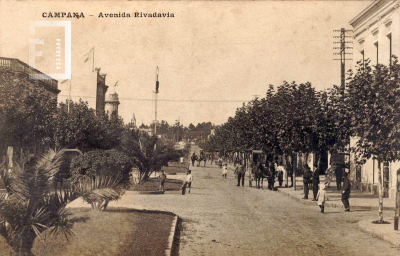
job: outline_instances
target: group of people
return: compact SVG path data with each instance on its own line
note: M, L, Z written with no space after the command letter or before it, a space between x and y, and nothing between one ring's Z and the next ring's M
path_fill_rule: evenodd
M191 162L193 167L196 161L198 162L197 165L199 167L201 162L204 161L204 167L206 166L206 162L209 161L210 161L212 165L212 161L213 162L215 157L214 154L208 153L207 154L202 150L200 150L199 155L198 157L194 151L190 157ZM221 166L222 168L222 164L221 162Z
M320 185L320 170L317 166L313 172L310 168L306 163L303 169L303 181L304 195L303 199L308 199L309 189L309 185L312 184L313 196L313 201L317 201L321 209L321 213L324 213L324 209L325 201L328 200L327 195L325 190L329 185L331 179L326 180L325 184ZM329 172L335 172L336 176L337 187L338 191L341 191L341 199L345 209L345 211L350 211L349 199L350 195L351 188L350 183L347 172L343 172L340 167L335 166L327 170L328 176L329 178ZM343 186L341 185L343 180Z
M188 193L190 193L191 185L193 180L193 176L192 175L191 170L188 170L186 174L185 180L183 181L182 188L181 186L182 195L185 195L186 191L186 189L188 189ZM160 182L159 191L164 192L165 192L165 184L167 176L166 175L164 170L162 170L161 173L158 178Z

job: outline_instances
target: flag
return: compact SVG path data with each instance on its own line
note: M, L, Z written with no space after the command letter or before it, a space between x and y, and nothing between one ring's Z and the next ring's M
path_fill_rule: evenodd
M159 81L156 81L156 93L160 92L159 91Z
M64 80L60 83L62 84L70 80L68 79Z
M85 56L85 60L84 63L85 63L91 59L92 58L92 54L94 50L94 46L89 52L84 55Z

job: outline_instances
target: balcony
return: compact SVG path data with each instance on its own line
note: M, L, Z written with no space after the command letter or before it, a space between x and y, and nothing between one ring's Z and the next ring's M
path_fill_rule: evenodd
M15 72L19 72L28 75L34 75L40 77L41 77L40 82L42 82L47 88L48 89L56 93L59 93L58 86L58 81L43 73L36 69L31 67L27 64L17 59L12 58L0 57L0 70L6 69Z

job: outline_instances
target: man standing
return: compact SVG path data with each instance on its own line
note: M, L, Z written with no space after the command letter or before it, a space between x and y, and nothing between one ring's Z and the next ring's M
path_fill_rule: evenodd
M188 192L190 193L191 184L193 180L193 177L191 173L191 170L188 170L187 173L187 175L181 189L182 189L182 195L185 195L186 191L186 188L188 188Z
M191 158L192 163L192 167L193 167L196 160L197 160L197 156L196 156L195 152L193 152Z
M163 192L165 191L165 187L166 175L164 170L162 170L162 172L160 176L159 177L160 182L160 186L159 190Z
M268 183L268 187L270 190L274 190L274 186L276 173L275 163L273 162L269 162L269 170Z
M341 189L342 176L343 172L342 167L340 165L336 165L335 172L336 177L337 189L339 192Z
M345 209L345 211L350 211L349 199L350 193L350 182L348 178L348 174L349 173L345 172L343 174L344 179L343 182L342 199L341 199Z
M308 187L310 182L311 172L311 171L308 165L306 164L305 163L303 170L304 168L303 176L303 180L304 194L304 198L302 199L308 199L309 189Z
M317 167L314 172L313 175L312 179L313 189L313 195L314 199L311 201L317 201L318 188L320 181L319 177L320 171L319 173L319 168Z
M290 162L289 160L286 164L286 170L287 174L290 178L291 182L291 186L289 187L293 187L293 166L291 160L291 159L290 157Z
M240 180L242 180L242 186L244 186L244 179L246 170L245 165L240 162L239 166L238 167L237 166L235 170L237 173L238 181L237 186L240 186Z

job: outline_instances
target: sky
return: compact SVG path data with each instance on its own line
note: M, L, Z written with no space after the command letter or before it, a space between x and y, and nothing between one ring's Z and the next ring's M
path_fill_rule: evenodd
M64 28L37 28L35 36L29 34L29 21L71 21L72 53L72 81L60 84L59 102L66 100L70 93L74 101L81 99L88 101L91 107L95 107L95 76L92 70L92 60L84 62L88 52L94 47L94 66L101 68L101 73L107 73L106 83L109 87L107 94L117 92L120 100L119 114L127 124L135 114L137 123L149 124L154 118L154 95L157 65L159 69L159 90L157 108L157 119L166 121L171 124L178 120L185 126L209 121L217 125L226 122L230 116L234 116L236 109L255 97L264 97L270 83L278 87L284 81L303 83L309 81L319 91L340 83L340 62L334 60L334 30L342 28L352 29L348 22L372 2L368 1L295 1L233 2L75 2L16 2L0 1L0 56L15 58L29 64L29 39L40 38L45 40L44 45L37 45L36 50L42 49L44 57L36 57L36 68L47 74L54 74L56 65L56 40L64 41ZM174 18L98 18L99 13L130 13L132 17L134 12L156 13L174 13ZM42 18L42 12L84 12L84 18ZM353 63L347 62L347 68ZM65 44L61 43L62 52ZM113 86L118 80L118 87Z

